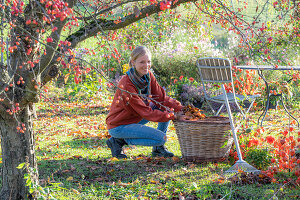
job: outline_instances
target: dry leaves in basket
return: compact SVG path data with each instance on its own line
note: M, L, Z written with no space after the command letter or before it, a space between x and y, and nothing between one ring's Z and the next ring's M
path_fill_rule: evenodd
M185 120L196 121L203 119L206 117L205 114L201 113L201 111L203 111L198 108L191 105L188 105L183 108L184 118Z

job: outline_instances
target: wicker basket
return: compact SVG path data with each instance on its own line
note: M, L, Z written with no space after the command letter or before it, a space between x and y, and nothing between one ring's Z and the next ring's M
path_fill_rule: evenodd
M175 127L179 142L183 158L188 161L196 161L200 162L211 161L219 161L227 157L229 153L231 147L233 143L233 139L232 136L229 136L229 131L231 128L229 119L225 117L214 116L212 117L208 117L200 121L173 121ZM225 147L221 148L226 141L227 143Z

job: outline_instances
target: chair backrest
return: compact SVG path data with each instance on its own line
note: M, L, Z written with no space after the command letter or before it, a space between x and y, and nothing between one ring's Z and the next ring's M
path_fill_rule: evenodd
M198 70L203 87L205 98L209 99L212 96L214 96L222 94L222 90L220 89L217 90L212 93L214 94L209 94L207 93L209 89L209 83L229 83L233 86L232 76L231 65L230 61L228 59L220 58L200 58L197 60L197 64ZM232 92L234 96L235 94L234 87L232 87Z
M199 58L197 61L198 73L199 71L200 78L202 82L224 83L227 83L232 82L232 78L231 65L230 61L228 59L218 58Z

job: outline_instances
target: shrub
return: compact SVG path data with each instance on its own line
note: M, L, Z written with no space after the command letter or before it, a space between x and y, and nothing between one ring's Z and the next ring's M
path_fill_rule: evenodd
M197 58L202 57L223 57L222 53L218 50L215 47L211 42L210 36L205 30L203 26L198 26L197 29L185 29L185 27L171 29L169 36L165 40L161 42L159 46L152 47L152 60L155 72L158 76L160 83L165 86L169 84L172 77L186 76L196 78L198 77L196 66L196 62Z
M271 158L272 158L268 150L264 149L255 149L253 148L246 152L245 159L248 163L261 170L261 169L264 170L269 166L270 166L271 162Z

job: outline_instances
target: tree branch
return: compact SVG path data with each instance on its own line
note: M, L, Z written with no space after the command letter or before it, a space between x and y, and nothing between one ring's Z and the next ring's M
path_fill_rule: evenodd
M54 22L54 27L57 27L57 30L51 33L50 37L53 39L53 42L48 42L45 48L46 55L45 53L41 58L39 65L39 68L35 70L40 70L38 71L43 72L50 63L52 60L54 56L57 49L58 44L60 39L62 30L67 21L67 19L63 20L65 21L59 21L55 23ZM77 1L78 0L70 0L68 1L70 9L71 8L73 8Z
M161 11L160 7L160 3L156 4L150 5L142 9L139 16L134 15L136 14L131 14L118 20L110 20L106 21L102 19L95 20L91 22L87 25L83 27L76 32L67 37L66 40L67 41L71 42L71 47L69 48L75 48L77 44L91 37L95 36L98 32L111 30L115 30L123 28L139 20L147 17L153 14L157 13ZM198 1L196 0L180 0L176 1L171 5L171 9L172 9L184 3Z
M84 20L86 21L95 19L96 17L102 14L107 13L112 10L128 3L135 2L139 2L144 1L146 0L128 0L128 1L117 4L108 8L102 10L94 14L87 17L76 18L80 20Z

